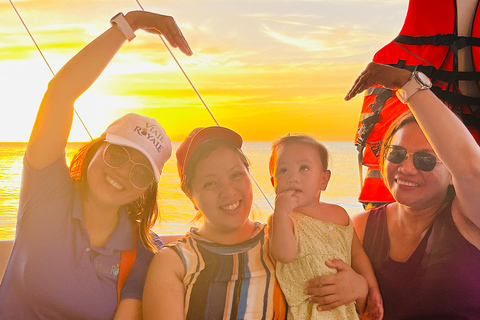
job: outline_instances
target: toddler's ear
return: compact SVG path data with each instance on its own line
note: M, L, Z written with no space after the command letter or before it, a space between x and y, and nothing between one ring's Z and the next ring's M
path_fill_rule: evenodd
M275 187L274 180L273 176L272 178L271 176L270 180L273 187Z
M331 172L330 170L326 170L323 174L322 179L321 190L324 191L327 189L327 186L331 176Z

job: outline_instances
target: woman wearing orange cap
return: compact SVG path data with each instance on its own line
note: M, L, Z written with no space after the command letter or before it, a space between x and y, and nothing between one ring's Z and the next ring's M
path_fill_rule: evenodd
M0 319L113 319L141 319L141 300L146 272L153 255L161 243L150 230L156 218L157 210L156 201L157 183L164 164L171 154L171 143L161 126L154 119L130 113L110 125L102 136L83 147L73 159L69 171L66 164L65 148L72 123L74 102L94 82L126 40L132 40L138 28L157 34L163 34L172 45L190 56L191 52L181 32L172 17L139 11L116 15L111 21L112 26L71 59L50 82L42 101L26 151L15 242L0 289Z
M150 319L258 319L285 319L285 302L275 277L274 263L269 259L267 235L265 225L249 219L252 203L252 186L249 174L249 162L241 150L242 138L234 131L219 126L194 129L177 150L177 165L182 184L182 189L192 202L203 222L202 228L192 228L183 239L162 249L154 258L148 275L144 293L144 319Z

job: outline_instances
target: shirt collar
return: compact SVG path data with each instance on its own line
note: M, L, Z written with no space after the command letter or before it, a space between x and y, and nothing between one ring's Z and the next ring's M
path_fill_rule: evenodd
M103 249L108 250L118 250L125 251L132 250L134 246L133 243L133 231L132 224L128 216L127 209L123 206L118 209L119 219L117 226L106 243L103 247ZM73 207L77 209L74 209L72 213L72 218L76 219L81 221L81 224L85 227L82 211L82 205ZM81 201L78 197L75 201Z

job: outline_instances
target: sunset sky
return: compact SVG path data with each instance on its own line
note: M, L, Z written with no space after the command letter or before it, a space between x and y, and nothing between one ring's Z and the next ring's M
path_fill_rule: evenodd
M397 35L403 23L408 4L406 0L140 0L145 10L174 16L195 54L189 58L177 50L173 52L221 125L234 129L248 141L270 141L288 132L307 132L324 141L353 141L362 101L361 96L348 103L342 99L356 76L372 58L373 54ZM132 43L126 43L99 79L74 105L93 137L99 136L109 123L127 112L135 112L157 118L173 141L181 141L193 127L216 125L159 38L139 30ZM43 94L52 75L8 0L0 1L0 108L0 141L27 141ZM58 71L73 55L110 26L109 19L120 11L140 10L135 0L36 0L28 1L13 0L54 72ZM90 139L76 118L69 141L85 141Z

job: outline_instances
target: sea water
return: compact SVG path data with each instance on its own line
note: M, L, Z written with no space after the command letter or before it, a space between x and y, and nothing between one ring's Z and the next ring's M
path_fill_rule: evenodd
M326 191L322 193L321 201L338 204L346 209L351 217L362 210L362 206L357 200L360 189L360 183L356 150L352 142L324 142L331 155L330 169L332 170L332 176ZM165 165L159 185L159 208L161 216L153 230L159 234L183 234L190 228L192 220L196 213L194 207L181 190L176 165L175 152L180 143L173 143L173 155ZM0 240L14 240L15 228L24 152L26 145L25 143L0 143ZM271 149L271 142L245 142L243 149L250 161L254 193L254 204L252 210L254 219L265 222L272 212L275 196L270 180L268 165ZM72 156L83 143L69 143L66 150L68 163Z

